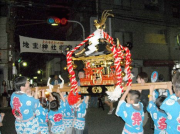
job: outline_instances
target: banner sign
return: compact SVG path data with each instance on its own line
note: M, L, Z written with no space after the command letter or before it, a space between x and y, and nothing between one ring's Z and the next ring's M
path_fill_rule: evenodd
M21 53L24 52L42 53L66 53L67 50L68 52L68 50L73 48L81 43L81 41L63 41L51 40L39 39L27 37L21 36L19 36L20 40L20 51Z

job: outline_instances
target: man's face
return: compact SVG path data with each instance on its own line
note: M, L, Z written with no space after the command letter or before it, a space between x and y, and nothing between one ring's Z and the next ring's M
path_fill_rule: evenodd
M79 72L78 75L79 79L82 78L86 77L85 76L84 72Z
M56 74L54 78L55 78L56 81L58 78L58 76Z
M138 75L137 79L137 83L142 83L141 79Z

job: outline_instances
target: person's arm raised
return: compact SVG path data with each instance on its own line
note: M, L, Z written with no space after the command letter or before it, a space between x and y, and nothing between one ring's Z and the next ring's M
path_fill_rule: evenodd
M42 90L42 97L45 98L45 90Z
M89 99L89 96L86 96L85 103L88 103Z
M124 101L131 88L131 86L128 86L124 94L123 95L120 99L120 101Z
M38 94L39 90L38 92L38 87L36 87L35 90L34 98L37 99L38 99Z
M154 85L150 85L149 91L150 89L150 94L148 95L149 101L152 101L153 99L153 94L155 87Z
M167 88L169 91L170 95L174 94L173 93L172 88L172 82L168 82L167 84Z

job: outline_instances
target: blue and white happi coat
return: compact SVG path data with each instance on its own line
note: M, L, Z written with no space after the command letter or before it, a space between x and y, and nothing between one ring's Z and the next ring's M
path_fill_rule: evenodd
M65 100L67 101L63 104L65 104L64 115L63 121L66 129L67 128L73 127L74 115L74 106L73 105L69 105L68 100Z
M84 130L85 124L85 117L86 113L87 103L85 101L86 96L85 98L84 96L83 102L78 105L75 104L74 107L74 128L78 129L79 130Z
M155 105L153 101L150 101L148 107L147 106L147 111L150 113L151 117L154 122L154 134L166 134L166 130L167 126L166 122L167 114L159 110L156 105Z
M143 108L143 104L139 102L139 107L140 105L139 109L137 109L131 104L127 103L124 101L119 101L116 111L116 115L122 118L125 122L125 126L124 126L122 134L132 134L130 133L137 134L143 134L143 125L144 115Z
M15 124L15 128L17 133L20 134L28 133L35 134L39 132L40 132L39 125L37 118L35 118L35 110L38 108L39 100L34 98L31 96L29 96L23 92L19 91L16 91L18 92L14 92L11 96L11 100L10 103L12 110L12 112L16 119Z
M160 108L166 112L167 116L167 121L166 119L167 127L167 134L180 134L180 99L175 96L177 95L173 94L169 96L163 101L163 102Z
M64 109L60 107L57 111L54 111L50 110L48 114L48 117L52 124L51 128L51 132L53 133L64 132L65 130L65 129L63 121L63 115Z
M48 109L43 108L40 103L39 101L39 106L36 110L36 116L38 119L39 125L41 132L41 134L49 134L48 123L47 125L48 119Z

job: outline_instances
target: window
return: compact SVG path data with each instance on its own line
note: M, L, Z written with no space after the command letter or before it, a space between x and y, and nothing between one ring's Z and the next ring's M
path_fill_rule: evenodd
M131 0L114 0L114 4L117 6L121 6L122 9L131 9Z
M163 45L167 44L166 39L166 29L154 28L149 28L151 27L147 28L146 29L145 36L144 40L145 38L145 43L158 44L165 44Z
M177 5L173 5L172 8L172 14L174 18L180 18L180 13L179 6Z
M158 11L159 11L159 1L157 0L145 0L145 5L144 3L145 9L149 10Z

